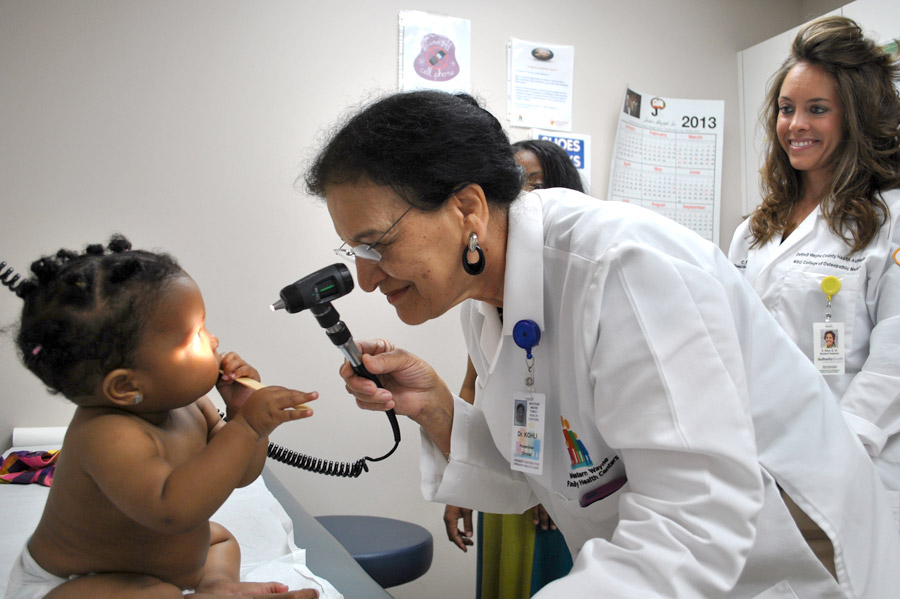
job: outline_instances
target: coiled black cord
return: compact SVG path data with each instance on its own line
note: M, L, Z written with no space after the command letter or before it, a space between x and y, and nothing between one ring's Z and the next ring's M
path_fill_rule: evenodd
M392 427L395 431L395 444L387 454L377 458L366 456L354 462L340 462L318 458L289 449L277 444L270 442L267 449L267 456L276 461L297 468L324 475L353 478L359 477L364 471L369 472L366 461L380 461L390 456L397 448L399 444L399 431L395 416L390 418ZM227 420L224 412L218 410L220 416L223 420Z
M290 450L274 443L270 443L267 452L268 457L276 461L298 468L325 475L354 478L359 477L363 471L369 471L365 461L372 458L365 457L353 462L339 462L318 458Z

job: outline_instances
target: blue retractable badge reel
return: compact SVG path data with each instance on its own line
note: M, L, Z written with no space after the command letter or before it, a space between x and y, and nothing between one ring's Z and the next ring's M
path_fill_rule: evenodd
M527 360L533 359L532 348L540 344L541 332L538 324L532 320L524 319L519 321L514 325L513 332L513 338L517 346L525 350Z

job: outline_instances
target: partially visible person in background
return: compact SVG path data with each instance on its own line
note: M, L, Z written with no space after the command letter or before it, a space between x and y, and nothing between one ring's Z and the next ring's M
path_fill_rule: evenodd
M772 79L764 111L768 148L762 175L762 203L736 231L729 254L781 326L823 374L838 399L846 421L866 447L893 499L895 512L900 508L900 267L900 98L894 84L900 79L898 55L889 56L850 19L829 16L812 22L797 34L790 55ZM829 330L838 349L818 357Z
M568 573L572 566L572 559L563 536L541 504L521 514L478 514L479 531L477 556L478 562L478 583L475 594L478 599L527 599L548 583ZM548 140L524 140L512 144L516 162L522 167L525 176L524 191L549 188L566 188L584 192L580 174L566 152L558 145ZM471 509L446 505L444 519L448 539L465 552L472 544L473 526ZM476 372L469 359L465 379L459 395L469 403L474 403Z
M580 174L567 153L557 144L548 140L524 140L512 144L516 162L525 170L525 183L522 190L529 191L548 188L566 188L585 193Z

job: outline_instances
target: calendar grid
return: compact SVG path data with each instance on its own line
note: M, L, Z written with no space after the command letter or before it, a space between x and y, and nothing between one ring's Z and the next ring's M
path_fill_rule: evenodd
M672 113L668 113L666 122L654 123L625 114L619 120L609 192L610 199L636 204L666 216L693 230L705 238L717 242L718 174L721 170L721 132L679 128L671 121ZM694 101L666 100L671 106Z

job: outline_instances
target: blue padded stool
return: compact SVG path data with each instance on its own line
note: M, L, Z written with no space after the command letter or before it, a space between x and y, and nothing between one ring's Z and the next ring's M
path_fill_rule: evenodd
M385 589L412 581L426 573L430 567L433 556L433 537L424 527L412 523L389 518L357 515L316 516L319 522L329 531L371 577Z

